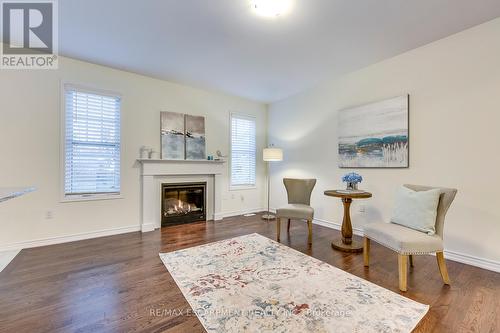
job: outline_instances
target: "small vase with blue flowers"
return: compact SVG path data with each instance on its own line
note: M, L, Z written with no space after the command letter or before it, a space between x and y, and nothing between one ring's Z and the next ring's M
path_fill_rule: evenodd
M347 190L354 191L358 190L358 184L362 182L363 179L362 176L354 172L352 172L347 174L342 177L342 181L346 183L347 185Z

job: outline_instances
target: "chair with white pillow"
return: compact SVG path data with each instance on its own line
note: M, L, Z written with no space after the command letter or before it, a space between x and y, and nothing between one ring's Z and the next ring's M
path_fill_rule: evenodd
M376 223L367 225L364 230L364 266L369 267L369 259L370 241L372 240L398 253L399 290L407 291L407 268L408 261L413 268L413 255L436 254L437 262L444 283L449 286L450 282L443 253L443 233L445 216L457 192L456 189L432 187L406 184L399 190L391 223Z

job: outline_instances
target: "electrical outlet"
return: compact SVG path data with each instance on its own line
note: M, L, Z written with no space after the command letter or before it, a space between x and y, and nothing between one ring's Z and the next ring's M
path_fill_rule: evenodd
M45 212L45 219L53 219L54 217L54 212L51 210L49 210Z
M365 209L366 209L365 205L359 205L358 211L361 213L365 213Z

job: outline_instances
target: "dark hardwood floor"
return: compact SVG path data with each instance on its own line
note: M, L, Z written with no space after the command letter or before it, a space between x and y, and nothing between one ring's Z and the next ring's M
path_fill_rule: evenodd
M0 275L0 332L187 332L192 333L204 331L198 319L189 312L190 307L168 272L159 259L158 253L170 251L255 232L274 239L275 235L275 222L265 223L258 216L228 218L218 222L199 223L171 227L145 234L139 232L38 248L23 250ZM417 328L416 332L500 332L500 274L449 261L448 268L452 283L451 288L442 284L435 257L418 255L415 259L415 267L408 275L409 291L403 295L417 301L431 305L430 311ZM282 223L282 243L398 293L397 259L396 254L372 242L370 269L363 268L362 254L346 254L331 250L330 240L338 235L337 231L315 225L312 249L307 247L307 227L305 223L293 222L290 235L286 234L286 223Z

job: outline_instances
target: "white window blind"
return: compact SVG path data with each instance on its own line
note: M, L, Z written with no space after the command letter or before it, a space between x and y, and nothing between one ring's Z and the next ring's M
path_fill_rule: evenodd
M120 194L120 96L105 95L69 86L65 86L65 159L64 190L65 196L88 196L104 194Z
M256 183L256 123L254 118L242 115L232 114L231 119L231 187L246 186L254 186Z

